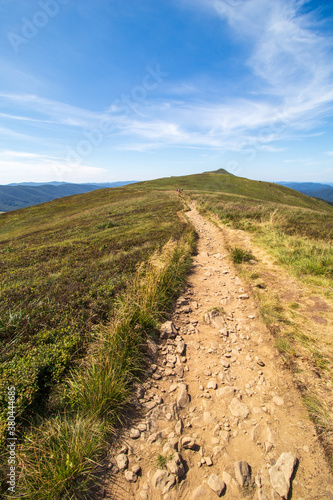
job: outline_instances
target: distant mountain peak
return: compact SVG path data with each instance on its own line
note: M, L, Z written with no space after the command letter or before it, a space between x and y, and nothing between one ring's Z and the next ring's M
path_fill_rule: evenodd
M217 170L210 173L214 173L228 175L234 175L230 173L229 172L222 168L221 168Z

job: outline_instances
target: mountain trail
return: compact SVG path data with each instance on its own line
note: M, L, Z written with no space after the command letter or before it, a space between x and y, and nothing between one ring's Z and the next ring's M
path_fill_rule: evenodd
M160 340L148 342L152 362L149 376L144 384L136 388L140 416L125 433L121 443L113 449L102 497L114 500L179 500L213 500L217 498L272 500L284 499L307 500L312 499L333 500L333 476L327 464L313 424L308 417L289 371L284 368L280 357L274 346L274 340L260 319L256 303L228 260L222 231L198 213L193 206L186 214L198 233L198 253L193 259L193 265L186 289L178 300L171 320L162 325Z

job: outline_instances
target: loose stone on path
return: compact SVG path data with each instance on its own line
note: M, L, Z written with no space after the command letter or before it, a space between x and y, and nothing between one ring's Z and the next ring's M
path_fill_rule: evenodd
M308 500L325 496L331 478L313 434L313 428L302 412L289 375L276 361L274 342L261 320L249 289L226 261L227 256L221 233L193 210L187 214L199 232L198 253L186 287L177 301L173 316L160 326L160 338L155 341L147 339L148 370L147 379L142 388L136 383L133 395L138 404L138 417L124 436L126 445L118 448L109 470L119 482L120 488L118 496L113 494L111 486L105 498L111 500L118 497L124 500L209 500L225 496L226 500L271 500L279 497L285 500L290 496L292 478L296 473L297 460L294 449L301 464L292 487L295 500ZM293 451L281 453L286 448ZM293 401L292 413L289 401Z

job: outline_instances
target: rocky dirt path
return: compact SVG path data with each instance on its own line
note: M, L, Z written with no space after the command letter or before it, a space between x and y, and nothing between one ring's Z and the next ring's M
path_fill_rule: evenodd
M189 276L187 289L179 299L172 320L162 326L160 341L149 343L152 362L150 376L144 386L137 388L138 403L142 415L124 437L122 444L114 450L110 466L112 482L106 485L103 498L118 499L213 500L217 498L270 500L288 498L299 500L318 499L333 500L333 477L327 465L313 426L309 420L289 373L283 367L272 338L259 318L256 304L228 260L221 231L213 224L207 221L193 208L187 215L199 235L198 254L193 260L193 271Z

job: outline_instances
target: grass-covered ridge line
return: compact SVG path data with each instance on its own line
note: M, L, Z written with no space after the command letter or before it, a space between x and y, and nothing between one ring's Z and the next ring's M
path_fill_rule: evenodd
M333 398L331 389L333 377L333 332L332 328L333 292L333 207L323 202L309 198L306 205L295 196L292 206L283 199L275 201L224 193L206 192L197 189L189 192L189 196L203 214L213 219L219 226L222 221L225 234L231 250L230 254L239 267L239 272L248 282L257 298L261 316L274 337L276 346L287 366L292 370L295 381L299 388L310 416L314 422L328 460L333 471ZM259 262L254 266L242 257L250 250ZM287 298L295 293L286 287L285 283L295 283L297 300ZM263 250L263 255L270 255L273 268L259 258ZM308 304L314 303L313 295L322 309L307 310ZM259 257L255 253L258 249Z
M198 193L207 194L219 193L220 196L219 201L223 199L224 195L233 195L236 201L240 203L250 201L254 204L272 202L289 206L295 206L313 209L325 209L328 205L323 201L312 198L291 189L278 184L261 181L257 181L235 176L224 171L218 171L214 172L207 172L200 174L165 178L136 184L136 186L141 186L147 189L175 190L178 188L183 188L185 194L192 191Z
M132 285L118 298L116 311L111 322L103 327L95 349L72 374L68 381L57 415L30 432L20 448L20 456L22 477L21 488L24 498L38 500L59 500L63 498L91 498L90 482L98 467L97 461L102 457L106 439L110 437L115 426L122 421L124 412L129 404L131 383L144 369L145 337L154 330L169 311L183 284L191 262L191 256L194 246L194 234L189 228L180 242L170 241L160 254L155 254L146 265L139 268Z
M282 203L272 202L257 202L251 199L238 200L232 195L225 195L223 202L217 194L192 193L190 197L198 201L198 206L203 212L215 215L224 223L232 228L248 231L252 234L253 241L261 245L292 273L310 283L314 285L333 288L333 248L332 244L333 228L333 208L325 203L318 208L315 199L312 209L301 206L287 206Z
M103 452L105 439L109 438L127 407L131 381L142 371L145 338L167 311L186 273L193 240L191 230L176 214L184 207L175 189L182 187L202 211L217 217L233 228L249 231L256 242L272 254L289 270L318 286L331 286L333 207L281 186L238 178L224 172L212 172L191 176L165 179L80 195L9 213L0 215L0 353L0 395L3 431L6 414L8 385L16 385L18 430L22 445L20 456L22 475L18 480L27 498L45 499L78 498ZM332 357L328 348L324 357L322 344L305 338L300 324L297 331L288 330L289 338L281 336L280 350L295 355L294 338L300 338L319 366L323 364L327 373ZM284 320L280 304L273 301L261 304L267 323ZM239 258L245 268L249 256L242 250ZM285 324L290 327L289 315Z
M80 195L9 213L0 215L0 267L1 273L0 302L0 400L2 437L5 428L7 401L7 386L15 385L17 394L16 413L18 425L38 415L48 414L49 396L71 366L84 355L95 336L95 327L112 319L115 299L132 280L139 264L146 261L171 238L178 242L184 232L185 225L176 214L183 207L175 195L167 193L161 198L158 193L136 189L119 188Z

